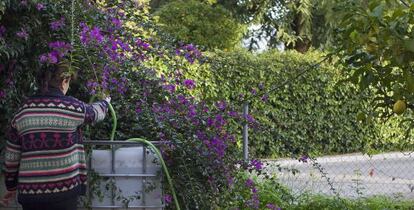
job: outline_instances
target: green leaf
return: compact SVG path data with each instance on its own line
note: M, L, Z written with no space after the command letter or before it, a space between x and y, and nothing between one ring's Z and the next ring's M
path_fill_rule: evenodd
M373 13L372 11L371 15L378 18L382 18L383 12L384 11L384 7L385 5L381 3L381 4L374 8Z
M406 49L411 52L414 52L414 39L407 39L403 41L404 43L404 45L405 49Z

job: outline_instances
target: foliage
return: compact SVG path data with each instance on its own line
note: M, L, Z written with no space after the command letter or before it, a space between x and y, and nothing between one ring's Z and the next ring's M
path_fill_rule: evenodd
M250 25L249 31L246 35L249 50L256 50L264 40L268 47L273 49L283 44L289 49L294 49L301 52L305 52L311 47L317 48L322 47L329 42L333 34L331 33L333 26L331 22L331 16L336 14L331 9L336 3L336 1L328 0L288 0L267 0L257 1L249 0L245 1L233 0L220 0L216 2L228 9L242 22Z
M298 74L315 63L321 60L321 54L314 52L304 55L290 51L285 53L275 52L269 52L257 55L242 51L228 53L218 51L209 55L205 65L196 71L189 71L187 77L194 79L198 85L195 95L199 95L205 100L213 102L219 100L231 101L241 112L243 103L247 100L250 104L251 120L258 122L250 132L250 151L254 157L265 157L294 156L308 153L313 155L360 151L371 144L376 131L372 123L368 119L358 124L357 115L360 111L369 109L369 105L366 101L370 98L364 93L354 94L356 89L352 85L336 87L337 82L346 78L346 74L327 65L323 64L309 71L297 80L292 79ZM272 92L266 92L285 82L289 83Z
M413 201L408 201L379 196L377 197L363 198L354 200L350 199L346 199L331 197L320 195L305 195L298 199L298 203L285 209L300 210L304 210L337 209L360 210L372 210L385 209L394 210L401 209L408 210L413 209L414 205Z
M231 192L232 180L239 171L243 171L245 167L236 168L240 156L235 137L235 129L239 129L239 125L233 122L241 120L240 114L234 111L231 105L219 102L212 105L191 95L197 87L197 83L184 76L187 71L201 67L202 53L192 44L176 45L166 34L157 34L158 29L149 15L148 4L134 1L70 1L66 2L46 1L15 1L8 3L1 18L0 48L1 72L0 87L1 94L0 103L1 119L1 135L4 135L7 126L18 106L24 98L37 92L39 85L36 80L36 76L63 59L71 60L70 73L78 70L79 80L71 85L69 95L85 100L93 95L111 94L114 108L118 111L119 127L116 138L142 137L151 140L162 141L161 150L167 162L178 193L179 200L185 209L203 209L224 206L232 200L223 196L223 192ZM109 120L95 127L87 136L92 139L105 139L110 126ZM167 193L164 202L172 201Z
M232 17L231 13L219 5L213 6L193 0L189 1L174 1L165 5L158 9L155 15L158 16L161 28L174 36L178 39L187 43L192 43L210 48L211 49L217 48L220 49L232 49L239 44L244 30L244 27L234 19Z
M277 178L272 176L267 176L270 178L263 179L263 175L261 170L251 170L251 173L246 172L242 172L237 175L234 180L234 187L233 191L228 192L226 196L230 198L236 198L233 203L229 203L231 204L226 208L237 207L240 209L271 209L269 210L285 209L293 202L294 198L289 190L278 182Z
M384 209L395 210L399 209L410 210L414 208L414 202L410 200L406 200L398 197L393 198L381 196L365 197L356 199L346 198L341 198L320 194L302 193L298 195L294 193L281 184L277 178L277 174L267 174L259 169L259 171L253 170L250 172L243 172L238 174L234 180L234 188L241 188L236 190L237 194L228 193L229 197L237 198L231 206L226 207L231 209L236 207L240 209L252 209L252 204L256 204L257 209L263 209L277 210L281 209L292 210L317 210L324 209L328 210L335 209L360 210L373 210ZM254 202L256 197L258 199L256 203Z
M375 112L369 113L377 118L387 119L393 115L393 105L398 100L402 100L408 105L408 109L413 109L414 97L414 73L412 64L414 51L413 48L414 39L412 31L414 24L414 15L413 17L414 4L409 4L402 1L391 0L387 1L378 0L370 1L361 1L356 0L344 2L338 6L339 14L337 18L338 28L337 44L334 52L339 54L340 59L338 63L351 75L348 80L359 85L360 90L370 89L377 96L374 102ZM408 124L407 134L407 138L411 137L413 125L412 111L406 111L401 122Z

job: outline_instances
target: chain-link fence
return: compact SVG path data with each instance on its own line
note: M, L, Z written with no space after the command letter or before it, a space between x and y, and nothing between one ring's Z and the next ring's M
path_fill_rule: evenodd
M314 159L302 159L306 161L300 161L291 159L271 160L265 161L269 164L265 169L278 177L281 183L292 189L293 193L298 194L307 192L312 193L330 195L336 195L347 198L355 198L368 197L378 195L410 199L414 199L414 153L393 152L369 156L360 154L353 154L321 157Z

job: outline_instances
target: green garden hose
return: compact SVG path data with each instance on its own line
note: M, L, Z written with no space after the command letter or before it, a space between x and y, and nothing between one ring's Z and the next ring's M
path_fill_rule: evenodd
M112 105L110 104L112 103L108 103L109 105L109 110L111 113L113 124L111 133L110 138L111 141L115 140L114 139L117 126L117 117Z
M141 138L131 138L126 141L137 142L144 144L149 147L153 150L160 161L162 167L167 179L169 186L171 190L175 205L177 210L180 210L180 206L176 195L172 180L164 160L163 159L161 154L157 147L149 141ZM115 134L117 127L117 117L112 105L109 102L109 110L111 113L113 123L112 132L111 130L110 140L113 141L115 136ZM94 101L95 97L96 96L92 96L90 100L90 102Z

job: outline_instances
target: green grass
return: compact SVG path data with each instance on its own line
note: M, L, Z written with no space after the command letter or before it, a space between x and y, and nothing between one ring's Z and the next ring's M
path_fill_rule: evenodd
M406 200L402 200L394 198L382 197L378 196L376 197L356 199L356 200L331 197L324 196L320 195L313 195L311 196L304 196L298 200L296 204L287 205L284 209L295 210L338 210L344 209L351 210L414 210L414 201Z

